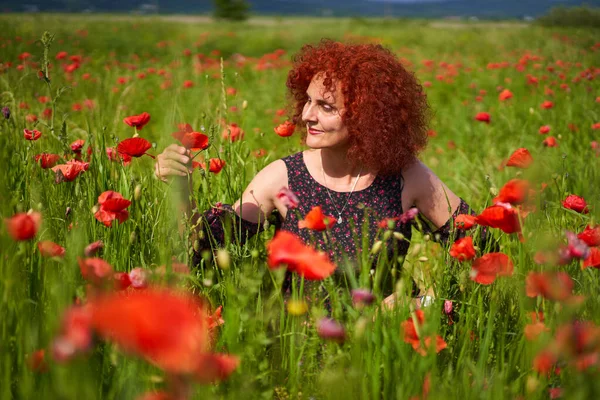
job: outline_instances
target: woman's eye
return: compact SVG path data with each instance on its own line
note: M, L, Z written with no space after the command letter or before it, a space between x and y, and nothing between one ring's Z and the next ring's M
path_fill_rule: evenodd
M333 107L330 106L326 104L322 104L321 106L324 111L328 112L332 112L334 110Z

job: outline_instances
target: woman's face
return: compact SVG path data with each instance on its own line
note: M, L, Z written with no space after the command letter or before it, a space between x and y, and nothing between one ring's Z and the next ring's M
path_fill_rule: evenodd
M302 119L307 128L307 132L306 143L308 147L316 149L323 148L338 148L342 149L348 146L348 130L342 120L342 116L344 111L344 100L338 83L335 93L328 92L323 83L323 74L317 74L313 78L307 90L308 99L304 107L302 115Z

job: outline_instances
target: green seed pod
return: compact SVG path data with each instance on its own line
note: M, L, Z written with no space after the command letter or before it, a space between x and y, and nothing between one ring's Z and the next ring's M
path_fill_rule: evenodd
M225 249L218 249L217 252L216 256L216 260L218 267L224 270L225 270L229 269L231 260L230 255Z
M373 245L371 249L371 254L376 254L381 250L382 242L383 241L376 241Z
M393 232L393 234L394 238L398 240L399 241L401 241L405 239L405 237L402 233L398 232Z
M142 193L142 188L141 184L137 184L134 190L134 200L138 202L141 197Z

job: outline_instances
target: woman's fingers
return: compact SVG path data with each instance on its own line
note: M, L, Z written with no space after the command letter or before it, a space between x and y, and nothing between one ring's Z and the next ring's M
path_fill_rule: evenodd
M166 182L170 176L187 176L192 170L191 166L190 151L184 147L175 144L171 144L161 153L157 156L155 166L155 175L163 181Z

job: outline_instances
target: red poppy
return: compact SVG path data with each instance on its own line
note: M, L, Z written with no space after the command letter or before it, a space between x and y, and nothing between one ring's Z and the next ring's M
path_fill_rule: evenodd
M85 143L85 141L81 139L79 139L71 143L70 147L72 151L76 153L80 153Z
M131 116L124 118L123 122L130 126L134 127L137 130L142 130L142 128L150 121L151 115L146 112L141 113L143 114Z
M472 237L466 236L455 241L450 248L449 253L452 257L460 261L470 260L474 258L476 254L475 250L473 246L473 242Z
M61 335L53 342L53 356L58 362L66 361L74 356L78 352L84 351L88 349L92 342L91 317L88 306L74 306L66 311L62 319Z
M509 90L508 89L504 89L500 94L499 92L499 99L500 101L504 101L509 99L513 97L513 93Z
M533 159L529 151L525 148L519 148L512 153L507 162L505 166L511 166L519 168L525 169L529 168L533 161Z
M542 143L545 147L558 147L558 143L555 137L551 136L550 136L546 138Z
M117 147L117 151L122 154L132 157L140 157L145 154L153 158L155 157L145 152L152 147L150 142L143 138L136 137L126 139L120 142Z
M600 362L600 328L589 321L576 321L560 326L557 330L554 344L556 349L556 354L565 359L578 370L582 371L592 367L597 367Z
M275 128L274 129L275 133L279 136L283 137L287 137L291 136L294 132L295 128L295 125L289 121L286 121Z
M471 228L475 225L476 221L476 216L471 215L467 214L460 214L455 218L454 222L454 226L458 229L465 230L467 230Z
M193 150L194 152L203 150L209 147L209 137L200 132L190 132L184 134L180 141L185 148Z
M542 272L544 273L529 272L526 279L526 296L531 297L542 296L550 300L564 301L571 297L574 284L569 275L565 272Z
M43 257L63 257L65 253L65 248L51 241L42 241L37 244L38 249Z
M282 264L287 264L288 271L295 272L309 280L321 280L326 278L332 274L336 267L328 258L324 253L319 253L312 248L303 244L299 238L290 232L281 230L277 232L272 240L267 244L268 258L268 264L271 269L277 268Z
M551 129L550 126L546 125L539 127L539 133L542 134L547 134L549 133Z
M244 135L244 131L235 123L231 123L223 130L222 135L223 139L230 140L228 141L234 142L238 140L243 139Z
M22 241L29 240L35 237L41 224L42 216L40 212L32 212L30 213L19 213L10 218L5 219L5 223L9 234L15 241Z
M217 174L222 170L226 163L225 161L221 159L211 158L209 161L209 172L211 172ZM192 164L193 168L197 168L206 169L206 163L194 162Z
M414 322L416 321L420 330L425 321L425 316L423 310L416 310L413 316L409 317L407 320L402 322L401 326L404 332L404 341L412 345L413 349L423 356L427 355L427 352L434 347L436 354L447 347L447 344L440 335L425 337L422 342ZM435 343L431 342L435 341Z
M600 122L592 124L591 128L594 130L599 130L600 128Z
M113 286L115 290L125 290L129 287L130 287L132 282L131 281L129 274L122 272L115 272L113 275Z
M122 160L124 166L126 166L130 164L132 159L132 157L126 154L120 153L114 148L109 146L106 150L107 157L112 161L118 161L119 159Z
M324 215L322 211L321 206L314 206L311 210L304 218L305 219L299 221L298 224L299 229L309 229L319 231L323 231L332 227L336 223L336 219L331 216Z
M546 100L540 105L540 107L545 109L549 109L553 108L554 105L553 102Z
M208 350L208 324L205 306L196 297L186 294L156 289L149 289L141 291L122 291L99 296L90 302L91 314L91 325L99 335L116 343L121 349L138 355L170 373L187 374L197 372L204 363L200 359Z
M47 372L48 366L45 360L45 349L41 349L34 352L28 356L27 361L27 365L29 369L33 371L42 373Z
M131 201L124 199L120 193L112 191L105 191L99 196L98 201L100 208L94 215L96 219L104 224L105 226L110 227L113 221L116 219L121 223L125 222L130 215L126 209L131 203Z
M600 225L596 225L593 229L590 225L587 225L583 232L579 233L577 236L580 240L584 241L588 246L592 247L596 246L600 246Z
M72 181L83 172L88 170L89 166L89 163L79 161L75 160L71 160L64 164L57 165L52 168L56 175L56 183L60 183L64 181L70 182Z
M56 154L54 154L43 153L35 156L35 163L39 162L41 167L41 168L46 169L54 167L58 162L60 160L60 156Z
M530 185L527 180L515 179L510 179L500 190L498 196L493 199L494 203L500 202L505 203L509 203L515 205L525 202L527 198L529 193Z
M554 353L548 350L543 350L533 359L533 369L539 373L545 375L547 375L554 370L554 368L558 360Z
M476 223L480 225L487 226L500 229L506 233L513 233L520 232L521 230L518 214L516 209L505 203L500 203L484 209L482 213L476 217Z
M476 114L475 119L478 121L484 122L488 124L491 122L491 117L489 113L485 112L480 112Z
M589 212L585 199L579 196L575 195L569 195L563 200L562 204L564 208L570 209L579 213L588 214Z
M32 130L24 129L24 137L26 140L35 141L39 139L41 137L42 133L40 131L33 129L35 130Z
M498 276L510 276L513 274L514 266L508 256L502 253L488 253L473 261L471 273L471 279L476 282L485 285L492 284Z
M84 279L96 285L101 284L113 276L113 269L111 265L107 262L100 258L82 258L78 257L78 261L80 269L81 274Z
M239 365L240 361L239 357L233 355L212 353L207 353L200 356L198 360L199 362L199 366L194 373L193 377L196 382L207 384L226 379L236 370Z
M179 141L181 141L185 135L186 133L190 133L194 131L191 125L186 123L181 123L177 125L178 129L178 131L171 134L172 137Z
M89 244L84 250L84 253L86 257L90 257L94 255L101 249L104 247L102 240L99 240Z
M595 247L590 249L590 251L589 255L584 261L582 265L582 268L586 268L591 267L596 268L600 268L600 248Z
M183 83L183 88L192 88L194 86L194 82L190 80L185 80Z
M298 208L299 200L295 193L286 187L282 187L278 193L277 192L276 198L288 209Z

